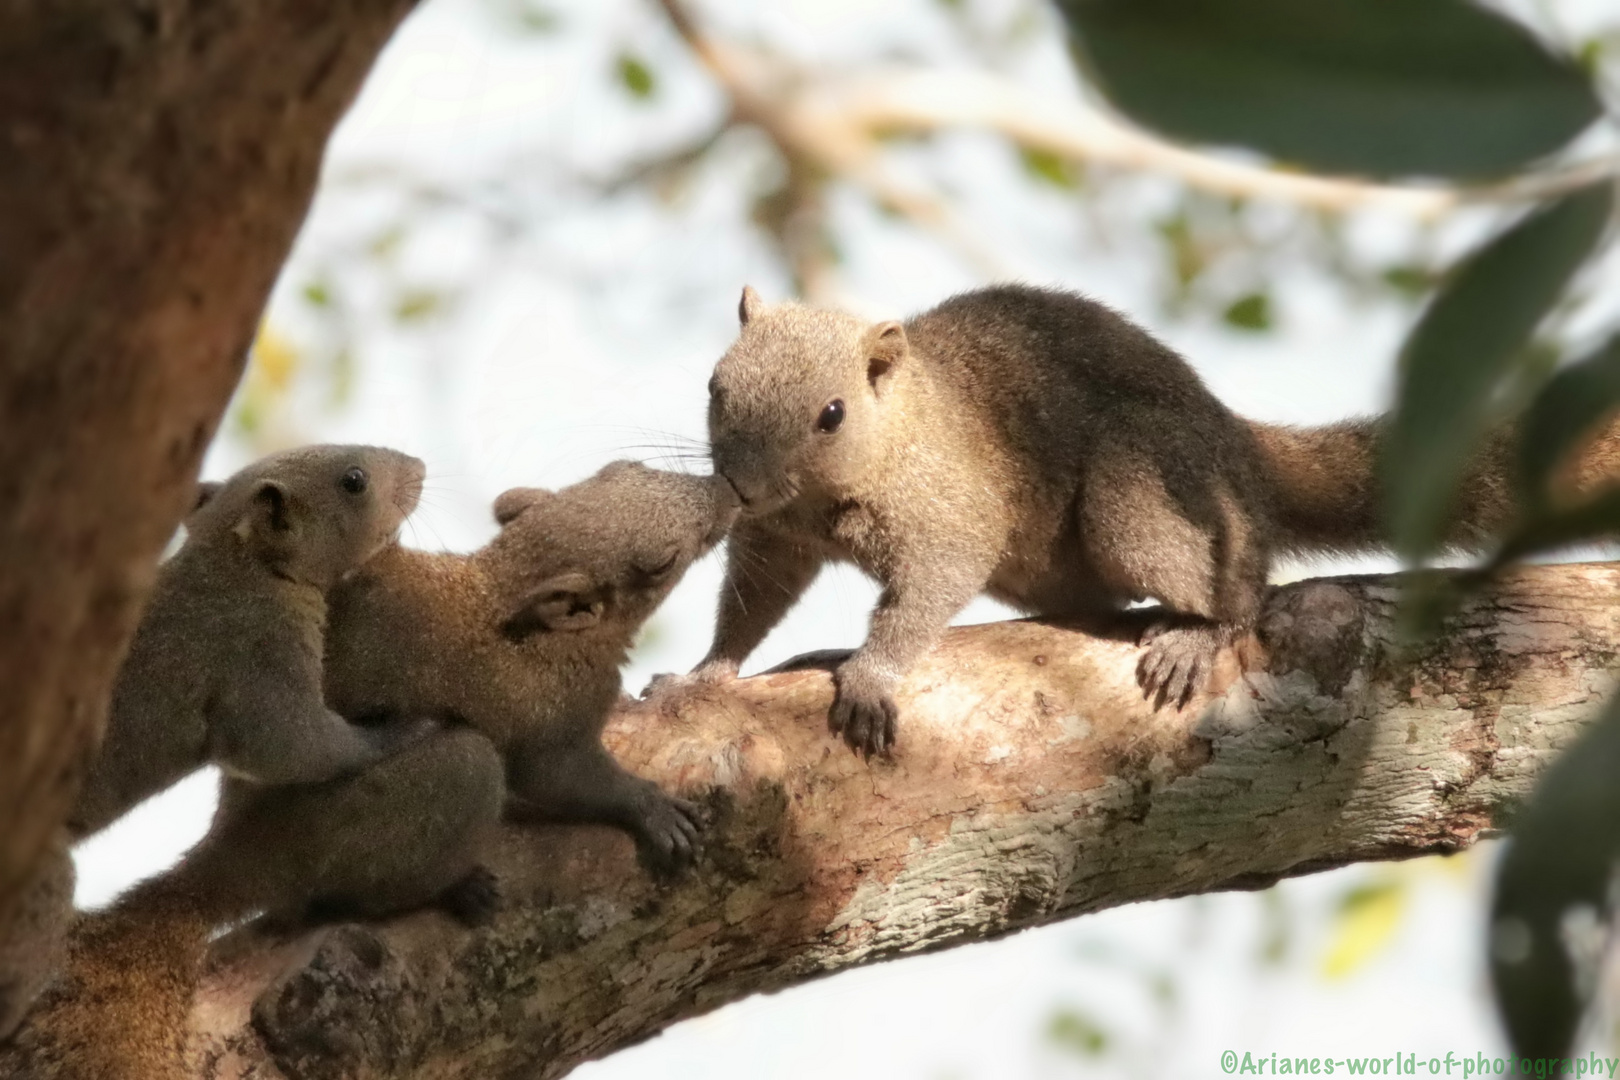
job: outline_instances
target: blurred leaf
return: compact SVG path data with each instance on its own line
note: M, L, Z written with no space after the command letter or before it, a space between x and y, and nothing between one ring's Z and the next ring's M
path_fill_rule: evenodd
M1329 978L1345 977L1384 950L1392 941L1406 907L1407 897L1405 885L1401 881L1387 880L1357 886L1348 891L1341 900L1334 924L1332 939L1322 961L1322 973Z
M248 366L238 393L232 417L233 423L239 432L251 436L261 431L266 421L286 395L303 362L302 356L290 340L265 321L261 325L249 353Z
M631 96L639 100L649 100L656 91L655 77L649 66L639 57L630 53L621 53L616 62L617 75L621 83Z
M1607 184L1582 189L1528 215L1469 257L1429 305L1405 341L1400 355L1397 403L1382 461L1391 537L1396 551L1416 562L1437 548L1453 504L1456 487L1482 434L1494 419L1493 400L1537 326L1601 236L1611 209L1611 188Z
M562 28L563 21L555 9L537 0L496 0L492 5L493 13L506 25L526 33L541 35L554 33Z
M396 223L380 231L367 245L367 250L370 255L380 260L390 260L398 251L408 233L404 225Z
M1396 624L1396 640L1403 646L1430 642L1442 636L1446 619L1467 599L1490 580L1488 572L1434 570L1430 571L1415 571L1402 575L1402 584Z
M353 354L350 348L344 347L337 350L330 363L330 380L329 405L334 408L340 408L348 404L352 398L356 377L356 367Z
M1020 159L1027 174L1036 179L1057 188L1073 191L1080 186L1080 174L1070 159L1045 150L1025 147L1020 150Z
M1512 822L1512 836L1498 867L1490 930L1491 973L1498 1004L1516 1053L1537 1057L1565 1056L1573 1043L1582 1007L1576 971L1563 941L1572 912L1585 905L1595 913L1604 913L1620 840L1620 736L1620 699L1610 701L1602 716L1544 775L1528 805Z
M1261 967L1278 967L1287 959L1292 936L1292 920L1288 907L1280 890L1273 886L1260 893L1261 909L1261 939L1257 959Z
M1186 206L1181 206L1173 213L1155 223L1155 228L1170 250L1172 271L1180 288L1184 291L1207 269L1209 260L1208 253L1196 236Z
M447 300L444 294L435 290L424 288L413 288L404 290L396 301L393 314L396 320L402 323L418 322L438 314L445 308Z
M1386 176L1420 174L1461 178L1495 176L1521 168L1562 148L1601 114L1601 102L1576 62L1548 51L1524 26L1466 0L1310 0L1307 16L1297 0L1057 0L1075 35L1075 55L1086 73L1118 108L1150 127L1186 141L1249 146L1284 161L1315 170Z
M290 341L266 322L261 325L250 354L250 365L246 376L249 381L258 384L268 391L278 394L285 391L300 364L300 355Z
M1230 326L1250 331L1266 331L1272 328L1272 313L1269 295L1263 292L1255 292L1242 297L1230 304L1223 313L1223 318Z
M1566 548L1581 543L1613 537L1620 533L1620 491L1610 490L1590 500L1570 508L1542 512L1523 525L1507 539L1493 557L1492 568L1534 555Z
M531 33L540 34L554 33L561 28L562 21L554 10L529 3L519 4L519 9L516 13L516 21L521 28Z
M1548 479L1576 445L1594 433L1599 423L1620 407L1620 334L1615 335L1593 354L1557 371L1530 405L1521 421L1519 449L1522 488L1529 506L1538 507L1545 503Z
M1599 73L1605 46L1600 38L1591 38L1582 43L1575 54L1575 59L1583 71L1591 78L1595 78Z
M1399 265L1386 268L1380 275L1381 280L1387 285L1410 298L1416 299L1425 295L1440 282L1440 276L1428 268L1417 265Z
M1069 1008L1056 1013L1048 1024L1046 1034L1049 1041L1058 1046L1086 1057L1098 1057L1106 1053L1110 1040L1107 1032L1094 1021L1076 1010Z
M320 308L330 307L331 302L330 290L327 284L321 281L311 281L304 286L302 293L305 300L313 306Z

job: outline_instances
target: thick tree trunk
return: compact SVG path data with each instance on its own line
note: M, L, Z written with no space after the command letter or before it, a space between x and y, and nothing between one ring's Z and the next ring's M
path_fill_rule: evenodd
M1269 884L1281 877L1353 862L1456 851L1478 839L1576 736L1614 685L1609 669L1620 642L1620 565L1573 565L1519 569L1465 607L1438 643L1405 653L1395 646L1392 618L1398 578L1307 581L1272 594L1252 672L1183 712L1149 712L1132 680L1137 655L1126 628L1081 630L1026 621L956 629L903 685L901 743L895 759L862 763L824 731L831 682L822 670L763 675L720 690L683 690L624 708L610 731L613 749L635 768L706 801L713 815L705 856L689 879L660 887L634 870L628 840L598 828L508 829L496 859L508 900L494 927L471 933L430 912L379 926L329 928L282 940L249 928L221 941L193 1014L194 1075L209 1077L551 1077L724 1003L855 965L987 938L1126 902Z
M0 6L0 688L0 941L18 891L51 831L65 817L86 754L98 739L106 697L158 557L192 495L192 482L237 378L266 296L308 206L327 136L411 0L121 0L19 0Z

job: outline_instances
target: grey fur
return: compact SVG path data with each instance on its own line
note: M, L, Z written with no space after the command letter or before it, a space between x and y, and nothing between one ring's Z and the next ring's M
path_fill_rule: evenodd
M715 640L698 676L729 678L829 561L851 561L884 586L865 645L836 670L837 695L829 724L860 752L886 752L895 738L894 685L969 600L983 591L1029 614L1068 615L1109 612L1151 597L1165 614L1146 636L1138 680L1158 703L1184 704L1207 680L1217 651L1254 628L1272 557L1280 551L1359 550L1379 543L1374 451L1379 421L1364 419L1313 431L1250 423L1231 412L1208 390L1181 356L1118 313L1080 295L1010 284L961 294L906 322L870 324L846 314L789 303L768 307L744 290L741 335L718 363L711 384L709 423L715 468L739 489L745 509L733 533ZM1475 468L1455 532L1460 543L1476 542L1512 512L1499 454ZM833 433L818 428L823 410L837 400L843 421Z
M367 733L326 708L320 696L322 638L328 589L387 544L418 500L423 473L421 461L396 451L361 446L313 446L271 455L239 472L205 498L187 521L187 538L178 552L161 567L153 593L115 684L105 737L68 823L75 839L97 832L139 802L212 761L231 775L269 784L321 781L357 771L388 753L398 732ZM365 491L345 492L342 478L354 468L367 473Z

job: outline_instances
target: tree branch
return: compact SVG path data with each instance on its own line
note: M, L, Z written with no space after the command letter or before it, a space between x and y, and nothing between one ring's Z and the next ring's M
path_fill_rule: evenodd
M689 879L661 887L634 870L628 840L598 828L507 829L494 856L509 898L494 927L470 933L429 912L379 926L341 926L280 939L253 927L222 939L194 1011L191 1044L196 1077L552 1077L724 1003L852 966L984 939L1127 902L1270 884L1280 878L1353 862L1457 851L1478 839L1577 735L1615 683L1609 671L1620 642L1620 564L1591 564L1517 569L1463 607L1439 642L1403 654L1393 643L1398 577L1341 578L1295 584L1272 592L1248 676L1227 665L1225 691L1182 712L1150 713L1134 683L1134 623L1084 629L1026 621L957 628L904 682L899 755L866 765L825 733L831 683L823 670L772 673L717 690L687 689L625 707L609 731L613 750L639 771L705 799L713 818L704 858Z
M1620 174L1620 155L1609 153L1523 175L1502 183L1457 187L1387 184L1346 177L1313 176L1188 149L1160 138L1080 99L1036 92L986 71L929 69L913 65L892 65L847 75L805 71L783 56L714 39L696 23L683 0L658 0L671 25L732 101L736 120L760 126L786 157L800 157L859 187L881 205L942 236L975 261L992 256L953 218L945 201L890 177L880 161L881 136L902 133L930 135L952 130L977 129L998 133L1016 145L1082 163L1163 175L1200 190L1228 197L1271 199L1335 214L1376 207L1431 221L1465 205L1525 202L1556 196Z

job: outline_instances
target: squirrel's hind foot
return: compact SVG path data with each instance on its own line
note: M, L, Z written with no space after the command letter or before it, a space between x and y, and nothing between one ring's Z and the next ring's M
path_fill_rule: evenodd
M1235 634L1231 628L1199 620L1172 617L1152 623L1141 635L1138 643L1145 647L1136 668L1137 683L1156 711L1168 704L1179 710L1210 683L1220 651L1232 643Z

